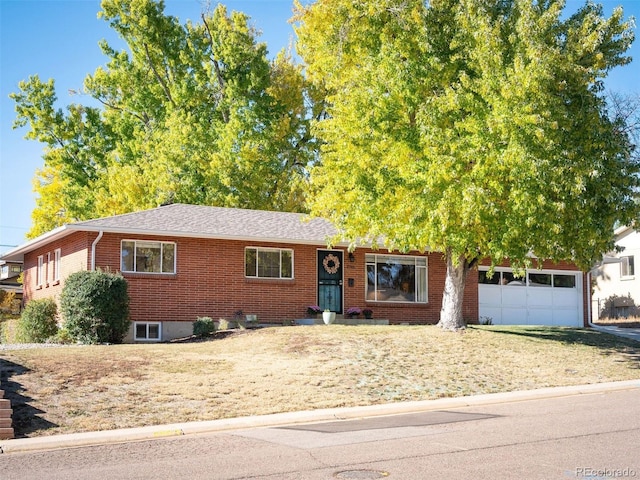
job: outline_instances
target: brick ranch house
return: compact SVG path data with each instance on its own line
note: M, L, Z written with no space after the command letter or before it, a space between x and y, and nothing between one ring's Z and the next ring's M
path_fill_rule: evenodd
M125 341L164 341L192 334L192 321L198 317L231 318L237 310L256 315L261 324L280 324L284 321L305 318L307 305L315 305L342 314L350 307L371 308L374 318L388 320L390 324L420 324L437 323L440 313L446 266L440 252L414 252L403 254L360 247L350 254L345 243L328 249L326 240L336 232L334 226L322 218L307 219L301 214L176 204L139 212L64 225L26 243L5 254L2 261L24 261L24 300L59 297L66 277L75 271L97 269L121 272L128 283L132 326ZM464 317L470 324L489 317L494 324L539 324L587 326L586 276L570 264L553 265L545 262L542 270L528 271L525 279L514 279L507 264L497 268L494 276L489 279L483 266L468 276L464 300Z

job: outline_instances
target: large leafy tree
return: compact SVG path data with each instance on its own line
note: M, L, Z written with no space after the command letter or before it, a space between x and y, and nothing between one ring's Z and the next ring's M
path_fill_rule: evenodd
M303 192L309 164L315 160L315 146L308 129L313 97L308 91L301 69L284 50L269 62L266 45L257 41L257 34L244 13L228 12L222 4L196 21L184 24L164 13L164 2L151 0L103 0L100 14L128 45L120 52L103 41L100 46L108 61L85 79L83 95L92 97L89 107L74 103L64 110L56 108L56 96L53 79L45 82L36 75L21 83L19 92L12 94L17 110L16 126L29 126L27 137L45 143L44 168L36 174L35 187L38 197L31 237L66 222L128 212L174 202L295 211L304 209Z
M327 91L327 116L314 125L323 144L320 164L312 172L311 212L330 217L354 246L367 241L402 251L428 249L443 252L447 267L440 324L444 329L463 329L462 304L466 275L482 258L495 264L508 257L517 269L532 265L532 259L573 260L585 268L613 244L612 231L616 222L630 222L639 215L633 194L638 187L638 163L631 154L632 146L622 124L608 115L601 82L612 68L630 62L625 53L634 38L620 8L606 19L601 7L589 2L568 18L562 17L564 2L555 0L381 0L374 2L343 0L319 0L309 5L296 4L296 15L299 53L305 61L309 80Z

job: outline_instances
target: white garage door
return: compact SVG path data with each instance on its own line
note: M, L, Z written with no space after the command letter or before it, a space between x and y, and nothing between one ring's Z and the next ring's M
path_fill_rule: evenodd
M575 271L528 270L524 278L515 278L512 270L505 268L496 268L492 277L488 277L488 269L480 267L479 272L479 313L481 321L490 319L493 325L540 325L563 326L583 326L582 281L582 273Z

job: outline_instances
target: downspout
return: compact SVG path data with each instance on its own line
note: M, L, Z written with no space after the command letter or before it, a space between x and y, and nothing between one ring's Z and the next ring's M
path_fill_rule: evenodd
M588 293L587 298L588 298L587 303L588 326L593 329L594 325L592 322L592 304L593 300L592 299L591 276L591 270L587 272L587 285L586 285Z
M95 265L96 247L98 243L101 239L103 235L103 231L101 230L100 230L98 235L94 241L93 241L91 249L91 271L95 271Z

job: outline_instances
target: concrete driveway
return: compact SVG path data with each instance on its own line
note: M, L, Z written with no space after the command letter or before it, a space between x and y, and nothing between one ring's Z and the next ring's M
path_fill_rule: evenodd
M596 330L618 336L631 339L640 342L640 328L625 328L614 326L610 326L598 325L592 324L591 327Z

